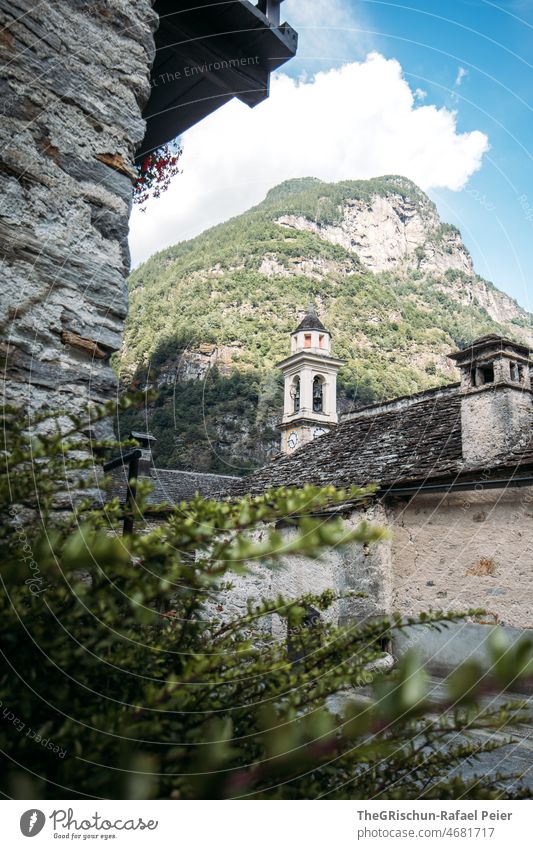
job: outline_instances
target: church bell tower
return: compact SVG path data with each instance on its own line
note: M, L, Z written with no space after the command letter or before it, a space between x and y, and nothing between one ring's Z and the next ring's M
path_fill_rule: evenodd
M310 307L300 324L291 335L291 355L276 365L284 374L284 411L281 426L282 435L281 448L283 453L290 454L298 448L330 430L338 421L336 405L336 386L337 374L344 361L331 356L331 336L318 317L314 307Z

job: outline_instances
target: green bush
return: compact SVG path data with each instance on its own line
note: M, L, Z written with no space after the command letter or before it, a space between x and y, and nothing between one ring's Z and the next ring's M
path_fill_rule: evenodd
M412 655L406 655L391 674L377 671L383 637L410 625L394 618L342 629L321 625L311 630L305 625L310 606L322 611L335 600L332 592L295 599L264 600L238 621L220 614L229 580L254 560L275 564L288 552L317 558L323 550L350 542L372 544L382 532L365 524L349 533L338 518L326 522L312 515L349 499L364 499L369 493L328 489L281 490L231 503L196 500L173 508L159 527L124 538L119 535L120 505L92 506L90 466L95 460L79 433L110 411L104 409L59 431L53 421L41 417L24 431L24 418L15 411L7 414L0 489L2 580L0 631L3 661L0 675L2 775L1 791L12 798L213 798L490 798L505 795L495 774L464 780L449 774L468 757L498 745L471 736L476 729L507 729L521 719L520 707L482 708L477 697L531 671L531 645L509 650L498 642L494 646L494 682L470 665L455 672L446 701L431 703L426 677ZM84 467L86 498L73 512L60 510L66 485L77 487L80 467ZM289 656L285 643L273 641L261 625L274 615L285 619L292 633ZM341 717L328 710L328 698L351 687L352 698ZM428 628L444 627L452 615L436 613L422 617ZM300 529L290 540L274 527L281 520ZM515 789L506 795L523 796L526 791Z

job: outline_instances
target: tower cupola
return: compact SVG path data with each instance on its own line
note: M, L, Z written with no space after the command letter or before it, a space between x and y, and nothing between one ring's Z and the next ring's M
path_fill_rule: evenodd
M301 350L312 350L329 354L331 353L331 334L326 329L318 317L315 308L311 305L308 309L304 317L296 329L291 333L291 354L296 353Z

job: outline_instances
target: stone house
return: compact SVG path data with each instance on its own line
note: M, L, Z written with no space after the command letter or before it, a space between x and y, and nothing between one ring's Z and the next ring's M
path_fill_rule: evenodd
M231 495L257 494L278 486L333 485L340 488L376 483L377 491L365 507L347 502L341 510L349 527L366 518L390 531L387 540L366 549L354 544L328 554L319 562L294 557L283 571L255 570L254 591L269 596L333 589L363 591L367 596L342 601L330 615L342 624L396 611L408 617L430 609L460 610L483 609L487 612L443 633L440 638L425 631L423 648L435 666L455 665L459 656L480 653L490 625L497 623L511 630L533 629L533 413L529 350L520 344L493 334L478 339L466 348L449 355L460 371L460 382L367 407L346 415L335 427L334 384L339 361L332 358L328 332L312 311L293 334L292 355L280 364L286 383L281 454L255 473L230 484ZM306 393L286 388L307 385ZM242 583L238 592L249 594Z
M3 70L0 91L0 190L3 200L0 210L0 257L3 284L0 299L0 319L3 329L0 351L3 361L1 395L7 403L24 404L31 410L44 406L77 411L89 402L108 400L116 394L116 380L109 357L120 348L127 307L126 279L131 267L127 239L135 161L176 137L234 97L252 108L268 96L270 73L296 54L297 35L280 17L281 0L260 0L257 5L241 0L220 4L174 0L56 0L51 5L23 0L2 0L0 7L0 58Z

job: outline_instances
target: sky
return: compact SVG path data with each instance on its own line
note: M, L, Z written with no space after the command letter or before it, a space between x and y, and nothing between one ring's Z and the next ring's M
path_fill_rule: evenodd
M393 173L411 178L434 199L442 219L459 226L477 272L533 311L533 171L531 162L533 57L533 0L512 0L497 3L486 0L407 0L403 3L390 0L284 0L281 14L299 33L299 53L272 78L270 98L252 110L235 100L183 134L182 173L175 177L168 193L150 203L146 211L133 210L129 240L134 266L158 250L191 237L259 202L271 187L290 177L313 176L329 181L370 178Z

